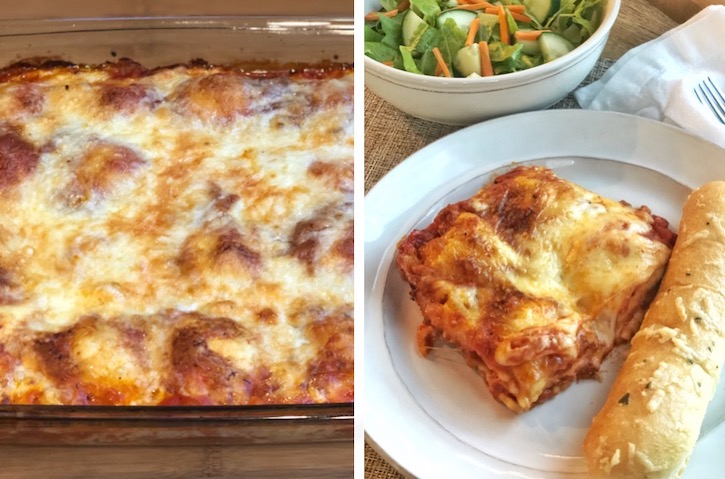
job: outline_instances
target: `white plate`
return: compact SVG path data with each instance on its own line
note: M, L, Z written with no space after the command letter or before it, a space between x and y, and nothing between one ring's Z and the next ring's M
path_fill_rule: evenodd
M459 477L586 478L580 447L590 421L603 402L625 352L617 349L603 365L603 381L579 381L559 396L519 416L492 400L484 383L453 350L441 350L425 359L415 351L415 330L421 316L392 262L396 242L413 228L425 227L443 205L471 196L497 169L510 167L514 163L535 163L553 168L558 175L608 197L650 207L653 212L668 219L676 231L683 202L691 189L711 179L725 179L725 151L665 124L622 114L561 109L510 116L465 128L420 150L391 171L370 191L365 200L365 427L368 440L404 473L421 478ZM720 450L725 434L725 379L708 411L701 436L684 478L710 477L725 470L725 456Z

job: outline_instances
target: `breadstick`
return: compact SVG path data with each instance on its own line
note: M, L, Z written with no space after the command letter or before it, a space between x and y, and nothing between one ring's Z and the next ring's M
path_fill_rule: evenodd
M696 442L708 404L714 395L725 357L725 181L709 183L692 192L685 203L678 238L659 291L632 342L631 350L617 377L604 406L594 419L584 442L584 455L592 477L639 479L677 478L682 474Z

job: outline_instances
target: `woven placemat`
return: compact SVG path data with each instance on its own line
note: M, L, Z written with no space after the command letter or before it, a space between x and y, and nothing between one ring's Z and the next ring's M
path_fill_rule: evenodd
M415 118L400 111L366 89L365 94L365 189L366 193L380 178L401 161L433 141L458 130L463 127L439 124ZM364 463L366 479L405 479L390 463L382 458L369 444L365 444L365 459ZM579 87L589 84L599 79L615 61L601 58ZM573 109L579 107L572 93L551 107L551 109Z
M419 119L406 114L386 102L366 88L365 93L365 136L364 140L365 166L365 193L387 172L401 161L428 144L463 127L457 126L445 125ZM590 73L580 85L580 87L598 80L614 62L607 59L600 59ZM549 108L556 109L570 109L579 107L572 93Z
M389 463L382 458L370 445L366 443L364 452L365 456L364 464L365 466L365 479L405 479L405 477L401 474Z

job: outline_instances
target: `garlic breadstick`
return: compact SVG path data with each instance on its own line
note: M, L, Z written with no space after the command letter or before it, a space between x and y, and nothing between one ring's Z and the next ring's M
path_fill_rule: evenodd
M631 350L617 377L604 406L594 419L584 442L584 455L592 477L639 479L677 478L683 473L698 436L707 407L714 395L725 357L725 181L715 181L707 184L692 192L685 203L677 241L658 293L632 342Z

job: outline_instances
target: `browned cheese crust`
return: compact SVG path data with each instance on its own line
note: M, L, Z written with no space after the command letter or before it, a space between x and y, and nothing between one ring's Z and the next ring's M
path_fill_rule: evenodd
M353 313L353 71L350 65L299 65L292 69L246 69L198 62L149 69L128 59L100 65L77 65L61 62L25 62L0 70L0 402L13 404L206 405L286 404L348 402L354 398Z
M452 343L484 378L494 398L513 411L522 412L556 395L578 378L595 376L602 360L617 343L628 340L638 326L662 276L674 237L663 219L652 215L646 207L635 208L600 196L559 177L547 168L520 166L497 177L469 199L445 207L427 228L413 231L398 244L397 264L411 287L411 295L421 309L423 320L418 331L418 350L425 356L439 338Z

